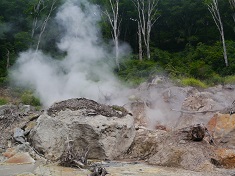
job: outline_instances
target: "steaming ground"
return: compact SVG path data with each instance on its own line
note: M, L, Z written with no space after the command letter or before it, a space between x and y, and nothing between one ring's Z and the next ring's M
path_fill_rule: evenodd
M128 97L133 94L132 90L125 87L117 80L113 73L113 67L111 63L115 63L107 58L113 58L112 51L112 47L108 47L102 43L102 40L98 23L101 19L101 15L99 10L96 5L92 5L84 0L76 1L68 0L59 10L54 20L59 24L62 30L60 31L65 31L57 46L61 51L66 53L64 60L57 60L48 55L44 54L43 52L30 49L27 51L21 53L10 73L12 81L17 85L34 90L34 93L38 96L45 107L47 107L57 101L73 98L83 97L95 100L101 103L123 105L129 102ZM147 109L147 115L150 120L149 124L150 127L154 127L157 122L162 121L166 121L166 117L167 113L162 102L158 102L154 108L155 109ZM149 97L145 91L142 93L138 93L137 97L141 97L141 100L145 100L150 98L158 100L161 95L154 93ZM120 54L127 54L129 47L125 45L120 46ZM83 3L82 10L80 7L82 2Z
M12 80L18 85L33 89L38 97L39 96L44 106L48 106L57 101L70 98L79 97L84 97L93 99L97 101L105 101L120 104L126 101L122 98L118 98L120 93L125 92L125 88L121 85L112 73L112 66L107 58L112 58L112 54L106 50L107 46L102 45L102 41L100 35L100 29L97 27L101 17L100 12L96 6L84 1L74 2L76 1L67 1L59 10L55 19L65 33L58 44L58 48L62 51L68 53L62 61L56 60L45 54L40 51L29 50L25 52L21 53L11 73ZM80 7L83 2L83 11Z

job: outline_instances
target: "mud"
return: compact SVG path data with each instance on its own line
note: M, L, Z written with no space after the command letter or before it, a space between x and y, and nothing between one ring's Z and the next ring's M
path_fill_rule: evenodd
M29 173L33 173L35 169L39 166L39 163L31 164L5 164L1 163L0 166L0 176L13 176L24 173L29 172Z
M109 173L107 176L231 176L235 174L235 170L230 170L216 169L212 172L197 172L174 168L163 167L150 165L140 162L117 162L111 161L113 162L101 162L96 164L106 168ZM0 176L20 176L24 173L30 173L36 176L86 176L91 172L86 169L79 169L62 167L55 165L41 165L38 163L34 164L14 165L6 165L0 164Z

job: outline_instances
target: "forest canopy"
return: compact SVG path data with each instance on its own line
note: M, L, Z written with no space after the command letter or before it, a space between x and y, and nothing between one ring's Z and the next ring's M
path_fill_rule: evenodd
M116 60L116 64L121 64L114 70L124 81L131 81L138 83L157 72L163 72L175 78L181 78L190 77L206 81L212 84L222 83L224 77L234 75L235 67L235 12L233 0L158 0L88 0L92 3L97 4L101 12L102 17L100 23L103 41L108 43L111 40L128 43L131 47L133 51L131 55L120 60ZM53 19L63 0L0 0L0 79L2 83L6 79L8 74L8 70L14 63L19 53L28 49L41 50L54 56L58 59L62 58L65 53L58 50L56 45L63 31ZM218 10L215 15L219 13L220 23L215 21L215 17L210 9L213 5L217 5ZM150 4L152 6L149 22L147 18ZM142 9L147 20L140 20L143 16ZM225 63L225 51L227 56L228 66ZM221 26L223 30L223 37L221 34ZM227 50L223 50L224 45Z

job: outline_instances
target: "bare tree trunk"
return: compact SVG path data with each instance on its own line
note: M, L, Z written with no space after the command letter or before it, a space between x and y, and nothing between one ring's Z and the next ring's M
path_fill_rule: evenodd
M158 4L158 0L132 0L138 12L138 20L143 38L144 44L146 48L146 50L147 58L150 59L151 58L150 49L150 45L151 31L152 27L159 17L157 14L158 13L158 9L156 8Z
M115 57L116 63L118 70L120 70L120 66L119 57L119 43L118 38L115 38Z
M8 70L10 66L10 52L7 48L7 52L6 56L7 60L6 69Z
M31 34L31 38L33 38L36 30L39 28L38 23L38 17L39 17L41 12L45 9L46 9L47 6L45 6L44 1L45 0L38 0L38 2L34 7L34 17L33 21Z
M230 66L229 65L228 62L227 53L225 40L224 36L224 32L222 28L222 34L221 34L223 49L223 54L225 62L226 67Z
M235 0L229 0L229 2L234 9L235 7Z
M148 28L146 39L147 37L146 42L147 40L146 45L147 58L150 59L151 58L150 53L150 37L151 27L149 25L151 24L148 24L147 30Z
M142 41L141 28L139 22L138 23L138 35L139 49L139 60L142 61L143 60L143 56L142 45Z
M230 3L233 9L235 9L235 0L229 0ZM235 13L232 14L232 16L235 23ZM234 31L235 33L235 30Z
M223 54L226 67L230 64L228 64L227 53L225 40L224 33L223 24L221 18L218 6L218 0L212 0L212 1L209 5L208 3L208 8L218 29L220 33L221 38L223 47Z
M119 52L119 43L120 27L121 19L119 17L119 0L109 0L111 7L111 12L108 12L107 8L105 12L104 12L107 16L109 20L109 22L112 28L112 35L115 47L115 59L118 70L120 70Z
M37 28L38 17L40 13L40 9L42 2L42 0L39 0L37 4L37 5L34 6L34 17L33 21L31 34L31 38L35 37L34 36L35 31Z
M42 36L46 28L47 23L50 18L51 14L53 11L54 9L55 11L55 7L54 7L57 0L53 0L50 10L48 14L41 27L41 30L39 35L37 44L36 49L36 53L38 51Z

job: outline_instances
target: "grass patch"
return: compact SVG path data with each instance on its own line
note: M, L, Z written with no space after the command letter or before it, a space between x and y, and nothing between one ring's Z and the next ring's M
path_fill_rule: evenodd
M6 99L2 98L0 98L0 105L4 105L8 103L8 101Z
M225 77L224 82L226 84L235 84L235 75L231 76L229 76Z
M35 106L39 106L41 105L40 100L39 98L35 97L31 91L25 91L21 96L21 100L23 104L25 104Z
M181 80L181 84L184 86L191 86L201 88L207 88L208 86L204 83L201 81L194 78L185 78Z
M8 84L8 78L6 77L0 77L0 86L4 86Z
M149 77L158 74L156 73L161 73L162 71L156 62L152 60L146 60L142 61L142 62L134 58L131 58L122 63L121 64L121 70L117 73L120 79L132 86L137 86L143 82L149 79Z

